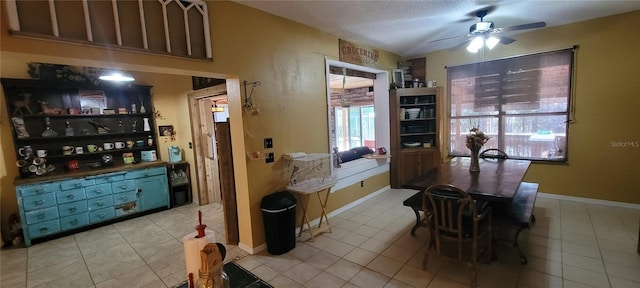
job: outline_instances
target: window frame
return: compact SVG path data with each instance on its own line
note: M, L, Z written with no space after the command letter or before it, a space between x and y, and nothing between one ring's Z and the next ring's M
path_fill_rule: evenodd
M456 151L454 144L456 137L465 135L469 132L464 130L464 121L468 121L468 125L475 126L470 124L475 119L483 119L476 122L485 121L489 123L493 117L496 124L491 126L497 126L497 133L495 142L490 144L494 147L486 147L483 149L496 148L506 152L507 143L506 136L511 133L507 131L506 123L508 118L520 118L522 122L532 121L536 122L534 118L526 119L529 117L560 116L564 118L564 133L559 133L559 142L553 131L554 141L544 140L549 142L546 157L544 152L538 156L531 155L527 156L506 154L513 159L520 159L546 163L568 163L569 126L573 121L573 117L575 110L573 106L573 85L575 74L575 47L571 48L517 56L457 66L448 68L458 69L457 73L469 74L469 76L454 78L451 74L451 70L447 70L447 124L449 133L447 153L450 157L469 156L471 152L466 149ZM558 53L568 53L559 57L568 57L567 62L568 66L566 80L566 98L563 96L558 98L566 99L566 106L563 111L534 111L524 112L520 109L512 110L505 110L503 106L521 103L517 101L507 102L508 96L500 94L494 104L496 108L488 112L466 115L454 115L453 106L455 96L452 81L468 78L473 78L477 79L492 74L485 71L479 73L475 70L477 65L498 66L500 61L512 63L521 60L525 63L535 57L541 59L547 55L555 54ZM545 130L539 130L534 134L526 141L532 151L533 136L540 137L550 137ZM474 97L473 108L482 107L477 104L484 91L477 91L475 87L473 93ZM503 81L509 73L509 65L504 65L506 69L495 72L497 70L490 70L503 76L499 80ZM553 65L540 65L535 69L541 71L545 68ZM540 86L533 89L544 89L543 83L536 83ZM484 131L486 127L476 127ZM516 149L510 144L509 149ZM541 102L542 97L536 101ZM499 81L499 85L504 85ZM468 69L462 71L459 69Z

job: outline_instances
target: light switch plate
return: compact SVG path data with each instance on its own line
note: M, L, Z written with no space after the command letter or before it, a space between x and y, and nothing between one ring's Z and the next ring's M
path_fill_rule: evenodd
M269 152L268 154L267 152L265 159L265 163L270 163L274 162L274 154L273 152Z
M264 148L267 149L273 148L273 142L272 138L265 138L264 141Z

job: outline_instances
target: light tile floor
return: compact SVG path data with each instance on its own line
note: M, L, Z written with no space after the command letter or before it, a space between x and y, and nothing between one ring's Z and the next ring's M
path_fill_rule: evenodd
M331 218L332 232L323 234L312 242L299 239L294 250L279 256L269 255L266 251L256 255L249 255L235 246L227 245L228 252L227 261L234 259L240 264L277 288L292 287L430 287L469 287L471 271L465 266L432 256L425 272L421 267L427 236L426 229L419 229L415 238L409 232L415 219L412 211L400 203L416 191L411 190L391 189ZM197 210L203 210L204 222L217 231L216 237L221 243L225 240L222 210L219 205L196 206L188 205L34 245L27 249L7 249L1 251L1 287L171 287L183 280L185 272L182 237L191 232L197 220ZM498 246L498 259L489 265L479 264L478 287L506 288L511 287L608 287L615 288L640 287L640 257L637 253L638 227L640 220L640 210L629 209L538 197L535 208L536 222L530 231L523 233L521 238L529 261L528 265L521 265L516 251L511 246Z

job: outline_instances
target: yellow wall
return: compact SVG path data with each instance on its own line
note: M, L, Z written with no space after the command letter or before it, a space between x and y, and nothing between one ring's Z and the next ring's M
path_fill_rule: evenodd
M194 165L193 153L186 148L192 140L186 92L190 92L190 75L220 78L232 77L234 81L228 81L231 121L240 232L240 243L252 249L265 242L260 204L263 195L284 189L283 164L279 157L284 153L293 151L328 152L326 85L324 71L324 58L338 59L338 37L229 1L208 1L211 27L213 62L168 57L8 36L6 17L2 17L0 56L0 77L27 78L26 62L39 62L79 66L122 68L133 72L139 83L153 85L153 105L166 119L156 119L156 125L174 125L178 133L176 141L164 143L164 138L159 138L161 160L166 158L168 145L179 145L185 149L185 159ZM6 218L12 213L18 212L13 180L17 175L13 143L3 96L2 115L0 146L2 153L0 160L1 214L3 233L6 237ZM253 104L261 110L257 117L242 113L240 91L244 96L244 90L237 81L262 81L252 94ZM270 164L244 157L246 151L261 150L264 137L273 137L276 162ZM388 185L388 177L377 176L355 194L360 197ZM398 56L381 50L381 56L377 68L390 71L395 68ZM353 197L337 196L330 201L332 210L354 201ZM353 189L348 187L335 193L346 194ZM312 215L317 216L317 208Z
M515 36L517 41L507 46L501 44L484 55L469 53L463 48L453 52L439 51L424 55L427 59L427 79L436 81L446 87L446 67L512 56L561 49L578 45L575 75L575 123L569 127L568 165L532 164L524 180L540 183L540 192L640 204L640 193L636 193L640 185L640 137L638 132L640 99L637 94L640 89L640 38L637 30L640 25L640 11L628 13L557 27L546 28ZM613 147L612 142L633 143L635 147Z

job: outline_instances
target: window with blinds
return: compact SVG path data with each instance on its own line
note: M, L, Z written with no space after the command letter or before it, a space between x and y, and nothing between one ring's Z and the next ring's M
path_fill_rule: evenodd
M478 128L491 138L482 149L496 148L506 152L509 158L549 161L567 161L567 135L570 116L571 81L573 70L573 49L555 51L451 67L447 68L448 90L450 102L450 140L449 155L454 156L463 156L471 154L465 143L465 137L473 127Z

